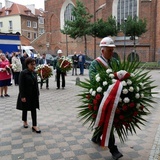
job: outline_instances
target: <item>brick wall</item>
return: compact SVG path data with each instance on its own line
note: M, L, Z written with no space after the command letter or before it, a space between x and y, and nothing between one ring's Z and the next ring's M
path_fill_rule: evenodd
M65 1L66 0L60 0L56 1L52 0L48 0L46 1L45 2L45 10L47 11L45 15L45 27L46 33L42 36L43 40L37 40L36 44L42 44L44 51L45 49L47 50L46 46L46 42L50 42L50 46L49 49L51 53L56 53L57 49L59 49L59 48L63 50L64 54L67 54L67 45L68 47L68 54L73 54L74 51L80 52L78 51L84 51L84 42L83 38L78 38L75 40L72 39L67 36L67 40L68 42L66 46L66 35L63 35L60 31L60 13L62 6ZM141 61L153 61L155 58L156 62L159 56L160 52L160 28L159 30L160 22L160 11L159 13L160 7L160 1L156 0L151 0L153 1L139 1L139 17L143 19L144 17L147 21L147 32L140 37L139 38L136 44L136 51L139 56ZM101 18L101 17L106 20L112 13L112 8L113 0L97 0L96 3L96 10L100 6L106 2L107 5L105 6L101 9L97 11L96 16L97 18ZM88 36L87 39L88 55L92 56L93 58L94 50L94 42L92 37ZM87 10L92 14L94 13L94 1L90 1L82 0L86 6ZM120 55L121 59L123 57L124 47L123 45L119 45L116 48L116 52ZM126 46L126 56L130 54L133 49L133 45L130 45ZM99 48L98 46L100 39L96 38L96 52L97 50L96 56L99 56ZM71 1L75 4L75 0Z

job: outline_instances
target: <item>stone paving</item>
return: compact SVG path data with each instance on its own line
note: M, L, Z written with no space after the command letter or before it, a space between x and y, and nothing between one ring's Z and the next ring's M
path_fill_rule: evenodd
M0 160L112 160L111 156L108 150L97 146L90 141L92 134L87 128L87 126L82 126L82 124L77 118L77 111L76 107L80 105L79 97L77 95L81 90L75 83L76 76L71 76L70 71L66 77L66 86L65 90L56 90L56 84L54 76L49 79L50 89L46 91L44 83L43 89L40 90L40 110L38 110L38 125L42 131L42 134L37 134L31 131L31 118L29 113L28 116L29 128L25 129L22 126L21 115L21 111L15 109L18 91L18 87L13 85L9 87L9 93L11 97L3 98L0 99ZM137 135L130 135L127 141L122 145L116 136L116 142L119 149L124 155L120 160L158 160L160 151L159 149L160 145L160 115L159 117L160 109L159 105L160 101L159 94L153 97L157 103L151 111L152 114L146 117L147 121L146 126L142 126L141 130L137 130ZM156 79L155 84L158 85L160 71L156 70L151 72L153 79ZM81 80L88 78L88 71L86 70L84 76L79 76ZM160 87L158 86L155 91L160 91Z

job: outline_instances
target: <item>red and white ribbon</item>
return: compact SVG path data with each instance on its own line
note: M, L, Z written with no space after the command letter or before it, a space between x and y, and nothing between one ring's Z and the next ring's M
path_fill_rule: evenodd
M107 90L104 94L104 96L99 107L98 113L96 118L95 127L94 125L95 129L97 127L103 126L102 137L101 146L108 146L110 135L116 110L120 97L123 87L122 83L121 82L122 80L127 79L130 75L129 73L124 70L122 70L120 71L115 73L114 75L116 79L117 79L115 83L109 86ZM106 68L108 68L108 64L100 57L99 56L96 60L102 65Z
M107 69L109 67L105 60L104 61L101 57L97 57L96 59L101 65Z
M108 90L104 93L104 96L99 107L98 113L96 118L95 127L102 126L103 124L103 132L102 137L101 146L108 146L108 145L110 134L112 127L113 122L115 113L119 100L121 93L123 87L120 81L118 80L113 84L109 86Z

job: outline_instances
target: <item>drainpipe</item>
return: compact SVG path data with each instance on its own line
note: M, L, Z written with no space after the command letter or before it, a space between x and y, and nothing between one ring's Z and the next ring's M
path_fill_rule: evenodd
M154 51L153 56L153 61L157 60L156 59L155 54L156 56L156 50L157 44L156 46L156 41L157 37L156 39L156 34L157 28L156 30L157 26L157 7L158 3L157 5L157 0L156 0L155 4L155 8L154 17L155 17L154 22L155 23L154 26L154 46L153 53Z

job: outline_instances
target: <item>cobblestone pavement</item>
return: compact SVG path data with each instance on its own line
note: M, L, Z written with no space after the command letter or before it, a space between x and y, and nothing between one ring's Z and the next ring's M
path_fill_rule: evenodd
M87 126L82 126L82 124L77 118L77 111L76 107L80 105L79 98L77 95L81 90L75 83L76 76L71 76L70 72L66 77L66 86L65 90L56 90L56 83L53 76L49 79L50 89L46 91L44 83L43 89L40 90L40 110L38 110L38 125L42 131L41 135L31 132L31 122L30 113L28 116L29 128L25 129L22 127L21 112L15 109L18 91L18 87L13 85L9 87L9 93L11 97L3 98L0 99L0 160L112 160L111 156L108 150L99 147L91 142L90 140L92 133L87 128ZM160 143L159 141L160 131L160 115L159 117L160 109L159 105L160 103L159 94L153 97L157 102L151 110L151 114L145 118L148 120L145 126L141 126L142 130L137 130L137 135L130 135L127 141L123 144L120 143L117 137L115 138L119 149L124 155L120 160L158 160ZM158 84L160 71L156 70L151 72L153 79L156 79L155 84ZM88 73L85 70L85 75L80 77L81 81L88 77ZM156 87L156 91L160 92L160 87Z

